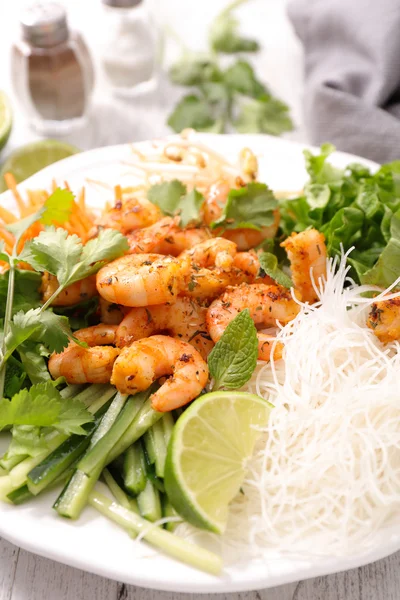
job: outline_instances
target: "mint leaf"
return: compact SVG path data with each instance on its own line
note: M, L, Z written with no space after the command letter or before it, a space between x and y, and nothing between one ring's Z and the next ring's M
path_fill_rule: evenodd
M180 223L182 227L186 227L191 223L193 224L199 221L200 208L204 200L203 194L194 189L188 193L186 188L179 180L172 180L172 181L160 183L152 186L148 191L148 197L150 201L158 206L164 213L170 216L180 215Z
M251 377L257 363L258 349L258 344L257 331L248 309L245 309L235 317L235 319L229 323L222 336L211 352L208 358L208 362L210 373L214 380L213 391L221 388L230 389L237 389L243 386Z
M278 136L285 132L293 130L293 123L289 114L289 108L285 103L278 99L267 94L255 100L243 104L235 124L237 131L241 133L263 133Z
M83 424L93 421L93 417L79 400L75 399L64 400L51 381L31 386L29 390L23 389L10 400L0 399L0 430L6 427L14 426L53 427L62 432L84 434Z
M288 276L280 269L278 265L278 261L277 257L273 254L268 252L264 252L259 256L259 260L262 271L273 279L279 284L286 288L290 289L293 285L293 284L289 276Z
M272 191L264 184L260 183L250 183L239 189L234 189L230 190L227 201L224 206L223 212L220 218L211 224L211 228L222 227L226 229L249 228L258 230L263 227L267 227L273 224L274 220L274 215L273 213L277 206L277 201L274 196Z
M239 32L239 22L237 18L233 16L230 9L225 9L211 24L209 32L209 39L212 49L216 52L231 54L241 52L256 52L260 49L257 41L253 39L241 36Z
M187 128L192 128L202 132L215 125L215 120L213 117L210 106L206 100L196 95L192 94L184 97L182 99L177 105L172 113L169 117L167 123L174 131L178 133Z

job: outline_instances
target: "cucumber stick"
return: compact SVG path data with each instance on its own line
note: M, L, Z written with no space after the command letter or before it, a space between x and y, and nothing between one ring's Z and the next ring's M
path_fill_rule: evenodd
M217 555L203 548L197 546L173 534L150 523L133 512L114 502L102 494L94 490L89 495L89 503L102 514L119 525L130 533L133 529L138 535L141 534L146 541L173 557L192 566L212 574L217 575L222 571L222 559Z
M125 492L118 484L111 473L108 469L104 469L102 474L104 479L112 494L118 503L125 508L132 510L138 514L139 512L136 499L129 497Z
M154 424L151 430L153 434L154 445L155 449L155 472L158 477L163 478L164 476L165 464L167 452L167 446L165 440L164 426L163 423L164 417Z
M153 427L152 427L146 431L143 436L143 440L146 450L148 461L151 464L155 464L156 460L157 449L156 448L154 436Z
M53 506L61 516L73 519L78 518L87 503L87 499L89 494L99 477L104 466L105 459L92 472L90 477L83 471L79 469L79 463L77 469ZM110 430L117 419L126 401L127 396L118 393L111 404L93 435L87 452L89 453L103 437Z
M136 496L143 491L146 485L146 463L142 447L140 441L138 441L127 449L124 455L123 474L124 486L127 491L134 496Z
M164 524L164 526L167 531L174 532L174 531L178 525L182 520L177 513L170 502L167 495L163 493L162 500L162 508L163 518L174 518L174 521L169 521ZM175 519L179 518L179 521Z
M146 480L146 485L144 489L137 497L137 502L138 506L141 516L149 521L153 522L157 521L162 518L161 503L160 498L160 494L158 490L153 484L150 480Z

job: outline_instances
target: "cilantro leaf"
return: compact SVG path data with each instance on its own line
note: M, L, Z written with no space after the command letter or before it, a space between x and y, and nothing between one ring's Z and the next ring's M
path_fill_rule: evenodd
M169 71L169 75L172 82L178 85L187 86L197 86L207 82L220 80L221 76L220 70L214 60L208 54L197 53L188 51L184 53L182 57L177 62L173 64Z
M230 389L237 389L243 386L251 377L257 363L258 349L258 344L257 331L248 309L245 309L235 317L235 319L229 323L222 336L211 352L208 358L208 364L210 373L214 380L213 391L221 388Z
M84 247L80 238L75 235L68 235L67 231L61 228L49 227L35 238L26 244L19 258L27 262L37 270L42 272L47 271L56 276L60 286L60 290L71 284L97 272L107 260L111 260L123 254L128 248L128 241L120 232L111 229L103 230L99 233L98 237L89 241Z
M229 192L227 201L224 207L221 217L216 221L211 224L212 229L221 226L227 229L247 228L258 229L272 225L274 221L274 216L273 212L277 206L277 201L272 192L265 184L259 183L250 183L239 189L233 189Z
M18 346L18 353L25 372L32 384L36 384L48 381L51 379L44 357L49 354L42 344L28 340ZM6 372L6 379L7 377L7 370Z
M239 60L226 70L224 74L224 82L230 90L254 98L258 98L268 93L265 87L256 77L252 66L247 61Z
M41 275L32 271L16 269L15 274L13 314L21 310L25 311L40 306L40 298L39 289L41 282ZM0 275L0 318L4 318L8 289L9 275L9 271Z
M289 276L284 273L278 266L278 261L277 257L273 254L268 252L264 252L259 256L259 260L262 271L273 279L279 284L289 289L293 286L293 284Z
M8 362L7 361L5 376L4 394L7 398L11 398L15 394L19 392L25 381L27 375L23 367L22 363L12 356L11 356Z
M163 213L171 216L180 215L180 223L184 228L190 223L196 223L199 219L200 208L204 200L204 196L194 188L191 192L187 192L187 188L178 180L174 180L157 184L149 188L148 193L148 197L150 201L160 207Z
M211 46L215 52L218 52L230 54L240 52L256 52L260 49L257 41L253 39L241 36L239 32L239 22L237 18L232 15L231 11L233 7L223 11L211 24L209 32L209 39Z
M216 122L212 115L209 103L204 99L196 95L192 94L183 97L169 117L167 123L174 131L178 133L187 128L192 128L201 131L206 130L214 126Z
M12 427L12 440L7 450L7 457L10 458L18 455L21 456L30 456L34 457L39 455L48 448L46 438L41 432L41 428L36 426L20 425Z
M18 347L28 339L38 342L43 342L50 352L61 352L68 344L70 340L77 341L70 330L67 318L55 314L49 310L41 311L41 309L32 309L25 313L21 311L15 315L10 325L10 330L5 339L5 359L7 360Z
M60 404L62 400L58 391L50 382L32 386L29 390L23 389L10 400L0 399L0 430L10 426L19 425L25 425L41 427L51 427L57 422L60 411Z
M293 130L293 123L289 114L289 107L283 102L267 94L255 100L252 100L242 106L241 110L235 124L236 129L241 133L263 133L278 136L285 132Z

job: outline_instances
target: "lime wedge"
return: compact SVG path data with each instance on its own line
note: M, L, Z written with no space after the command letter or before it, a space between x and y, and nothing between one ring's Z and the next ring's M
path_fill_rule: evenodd
M4 179L4 174L8 172L12 172L18 184L23 181L35 173L49 165L79 152L77 148L68 144L55 140L43 140L26 145L18 149L12 153L2 166L0 173L0 192L4 191L6 187Z
M182 415L176 424L169 444L165 472L165 488L168 496L176 511L186 520L197 527L222 534L225 529L228 516L229 504L238 492L245 476L246 462L253 454L254 446L260 435L258 428L267 425L271 405L256 395L243 392L217 392L204 395L193 403Z
M8 139L11 132L12 124L12 113L10 104L7 96L4 92L0 91L0 150L4 147Z

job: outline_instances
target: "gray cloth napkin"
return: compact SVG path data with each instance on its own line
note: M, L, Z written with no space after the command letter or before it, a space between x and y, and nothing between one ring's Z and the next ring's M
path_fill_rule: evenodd
M400 0L291 0L288 9L289 16L304 47L305 57L305 77L304 104L306 124L313 143L331 142L340 150L354 153L382 163L400 158Z

